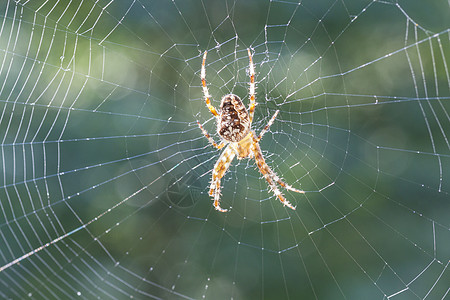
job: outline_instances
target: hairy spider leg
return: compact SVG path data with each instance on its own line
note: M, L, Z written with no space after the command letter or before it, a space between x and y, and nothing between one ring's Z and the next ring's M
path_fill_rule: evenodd
M228 145L222 153L216 163L213 169L212 175L212 179L210 188L209 195L214 198L214 205L215 209L221 212L227 212L228 210L220 207L220 194L221 188L220 183L221 179L229 168L230 164L235 157L235 153L233 149Z
M267 131L273 123L279 112L279 110L277 110L267 124L260 133L255 139L258 143L260 141L262 137Z
M249 90L250 101L249 108L249 117L250 123L251 125L253 119L255 107L256 106L255 97L255 71L253 63L252 56L250 49L248 47L249 63L250 85Z
M268 183L270 188L278 198L284 206L286 206L294 210L296 209L283 195L275 183L274 180L278 182L282 182L279 178L271 169L266 163L261 151L259 145L254 138L252 145L254 156L257 165L261 173L264 177ZM283 181L284 186L287 186Z
M207 131L203 128L199 121L197 121L197 123L201 130L204 135L208 140L215 148L219 149L223 148L226 144L226 143L222 141L218 144L214 141Z
M267 131L273 123L279 112L279 110L277 110L267 124L256 138L254 138L254 141L259 142L263 136ZM283 187L289 190L299 193L305 193L304 191L300 190L297 189L282 181L276 174L277 173L272 172L273 174L273 179L279 184Z
M206 72L205 65L207 53L207 51L205 51L203 57L202 65L201 70L201 79L204 97L205 97L206 104L208 108L215 117L218 117L218 114L215 108L211 105L211 101L210 100L211 96L209 93L208 86L207 88L206 81Z

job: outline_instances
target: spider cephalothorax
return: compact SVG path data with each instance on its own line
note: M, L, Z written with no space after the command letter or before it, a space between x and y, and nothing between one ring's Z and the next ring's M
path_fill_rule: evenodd
M225 95L222 99L219 112L211 105L210 95L206 83L206 75L205 64L207 52L204 52L201 71L201 78L204 95L207 107L216 118L217 122L217 132L223 140L217 145L205 129L197 122L204 135L215 148L220 149L227 145L214 166L209 194L213 197L215 209L222 212L228 211L220 207L220 181L229 167L231 162L236 155L238 159L249 158L254 158L258 168L268 183L270 188L283 204L288 207L295 210L291 203L284 198L276 183L289 190L300 193L305 192L292 187L281 180L266 163L261 151L259 144L260 139L273 123L279 112L278 109L258 136L251 129L254 111L256 105L255 98L255 73L250 49L248 49L249 60L250 82L249 95L250 93L250 103L248 111L247 110L239 97L233 94Z

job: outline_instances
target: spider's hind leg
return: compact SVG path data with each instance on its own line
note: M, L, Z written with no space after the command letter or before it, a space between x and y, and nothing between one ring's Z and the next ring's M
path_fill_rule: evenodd
M201 71L201 78L203 94L205 99L206 104L208 108L215 117L218 117L219 114L218 114L216 109L212 106L210 98L211 98L206 82L206 73L205 64L207 55L207 51L205 51L203 57Z
M249 92L250 99L249 110L249 117L250 123L252 122L255 108L256 104L255 97L255 70L253 62L252 55L250 49L247 49L249 58L249 73L250 77Z

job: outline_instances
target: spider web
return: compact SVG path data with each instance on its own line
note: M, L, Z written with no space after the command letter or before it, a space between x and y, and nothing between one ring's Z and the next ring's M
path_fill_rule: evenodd
M444 299L450 294L450 144L449 5L447 1L198 1L88 0L78 1L39 0L33 1L5 1L0 4L0 154L0 298L81 298L284 299ZM281 112L260 143L267 162L289 185L306 191L305 195L284 191L286 198L296 206L295 212L283 206L274 196L252 160L235 160L222 180L221 206L232 209L227 213L215 212L208 191L212 168L220 153L208 144L197 125L198 119L217 142L214 119L204 104L200 79L201 56L208 49L206 68L208 86L216 108L223 94L236 93L248 104L248 47L252 50L256 71L257 105L252 129L259 133L277 109Z

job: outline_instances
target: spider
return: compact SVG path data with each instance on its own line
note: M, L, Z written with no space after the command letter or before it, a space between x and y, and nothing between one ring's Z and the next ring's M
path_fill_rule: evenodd
M250 102L248 111L239 97L233 94L228 94L222 97L219 112L211 103L211 97L206 82L206 74L205 63L207 55L207 51L204 52L201 70L201 79L203 92L207 107L215 117L217 122L217 132L222 139L218 145L197 120L197 122L203 134L213 146L219 150L226 146L216 163L212 172L212 179L209 194L214 200L214 208L222 213L228 210L220 207L220 182L234 158L240 159L249 158L254 158L257 166L259 170L266 180L270 188L283 205L295 210L295 207L287 200L283 196L276 183L289 190L299 193L305 193L305 192L294 188L282 181L266 163L260 148L259 143L262 137L273 123L280 110L277 110L258 136L251 128L255 108L256 104L255 99L255 71L253 63L251 51L247 48L249 59L250 84L249 93Z

